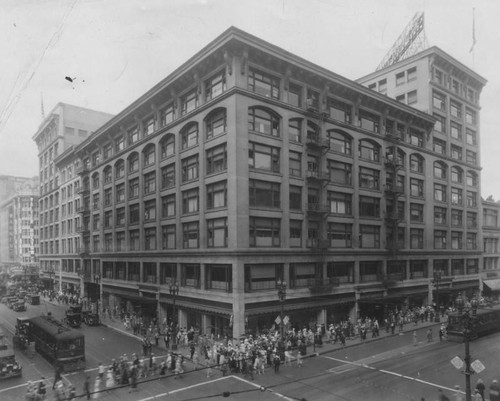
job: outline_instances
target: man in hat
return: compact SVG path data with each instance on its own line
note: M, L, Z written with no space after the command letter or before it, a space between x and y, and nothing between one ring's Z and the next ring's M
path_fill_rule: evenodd
M500 401L500 387L497 380L493 380L489 388L489 393L490 401Z

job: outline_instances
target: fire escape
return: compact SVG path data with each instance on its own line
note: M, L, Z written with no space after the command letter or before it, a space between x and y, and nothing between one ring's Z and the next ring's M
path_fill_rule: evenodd
M324 123L327 116L324 112L320 111L319 105L318 96L309 96L307 102L306 116L307 118L307 133L306 137L307 159L307 201L308 229L307 246L311 251L317 266L317 278L310 284L310 290L315 292L324 287L330 287L321 274L324 264L327 250L329 246L329 241L327 237L327 222L326 218L330 210L327 200L326 186L330 179L327 170L327 160L326 155L330 147L329 141L324 134Z
M83 277L84 283L91 281L91 276L90 243L90 181L88 168L84 165L80 165L77 169L77 172L81 179L82 184L77 192L80 196L80 205L76 211L81 215L80 225L76 228L81 237L80 243L80 247L77 251L81 260L81 271L77 273L82 277Z
M386 248L393 255L404 247L404 237L400 234L399 229L404 218L404 210L400 210L399 205L399 201L404 195L404 182L400 182L398 172L404 168L403 159L398 146L398 141L402 138L403 132L398 130L398 127L388 123L386 127L385 137L390 143L387 148L384 163L386 174L385 196L387 206L385 220L387 236Z

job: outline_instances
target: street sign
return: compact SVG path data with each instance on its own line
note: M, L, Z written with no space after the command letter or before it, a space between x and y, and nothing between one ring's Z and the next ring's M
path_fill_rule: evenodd
M287 316L285 316L283 320L284 324L287 325L288 325L289 321L289 317Z
M278 326L281 322L281 319L279 315L275 320L275 322Z
M464 361L460 358L457 356L451 360L452 365L457 369L462 369L464 365Z
M472 369L478 374L484 370L485 368L485 367L479 360L475 360L471 365Z

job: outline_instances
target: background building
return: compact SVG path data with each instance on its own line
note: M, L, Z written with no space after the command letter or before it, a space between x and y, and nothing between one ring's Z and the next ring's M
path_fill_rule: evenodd
M24 269L37 271L38 237L38 178L7 177L3 175L0 179L2 189L1 196L3 200L0 204L0 265L16 267L20 270Z
M57 290L65 289L81 291L78 267L79 258L78 253L78 246L79 237L76 233L76 227L79 217L77 211L79 199L79 180L76 171L78 167L78 159L66 159L65 152L88 137L91 132L108 120L112 116L108 114L66 104L59 102L43 121L33 138L38 147L39 155L40 181L39 189L40 235L40 270L44 277L55 281ZM62 165L56 164L60 160Z
M481 275L482 281L482 288L484 296L489 296L497 298L500 293L500 252L499 248L500 232L500 224L499 220L500 208L500 203L490 198L482 201L482 211L483 217L482 222L483 244L484 248L483 263L483 270Z

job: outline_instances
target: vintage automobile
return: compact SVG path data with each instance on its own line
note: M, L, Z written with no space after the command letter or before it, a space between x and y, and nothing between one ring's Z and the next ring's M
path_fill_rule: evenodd
M40 296L36 294L27 294L26 299L29 304L34 305L39 305L40 303Z
M82 312L83 320L86 325L91 326L95 326L100 325L100 321L99 316L97 313L93 313L91 310L87 310Z
M22 368L20 364L16 361L14 351L8 347L4 334L0 330L0 379L5 379L11 377L22 376Z
M9 296L7 299L7 306L11 309L13 309L13 305L18 302L18 300L17 296Z
M81 326L82 318L82 308L79 304L75 306L70 306L68 310L66 311L66 315L64 319L64 322L71 327L75 328L79 328Z
M27 309L25 302L21 300L18 300L18 302L14 303L12 309L17 312L24 311L28 310Z

